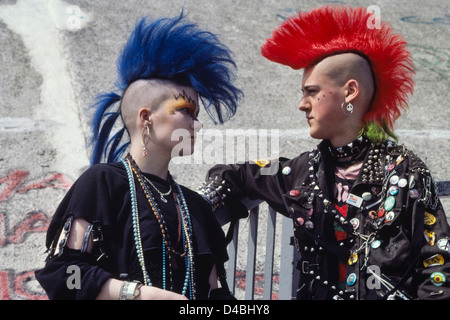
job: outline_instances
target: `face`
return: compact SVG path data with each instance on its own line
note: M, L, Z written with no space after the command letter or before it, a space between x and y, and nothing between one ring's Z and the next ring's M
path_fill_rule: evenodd
M203 127L197 118L199 111L198 95L196 91L190 87L174 86L173 93L169 98L165 100L157 110L153 114L152 129L153 133L152 142L158 145L159 148L171 153L172 157L192 154L195 141L196 133Z
M302 82L302 91L303 95L298 109L305 112L306 119L310 127L310 136L317 139L326 139L332 142L338 140L343 134L345 135L347 118L343 113L341 109L341 105L345 98L345 92L343 87L339 87L334 81L324 74L320 69L313 66L304 70Z

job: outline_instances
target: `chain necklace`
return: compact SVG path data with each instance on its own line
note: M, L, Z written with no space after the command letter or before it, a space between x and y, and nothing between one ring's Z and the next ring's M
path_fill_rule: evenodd
M169 236L162 212L159 209L148 186L144 183L143 175L131 157L131 155L127 155L126 159L121 160L127 172L129 182L132 208L132 217L135 245L139 261L142 271L145 285L152 285L148 272L145 265L139 223L138 208L133 174L135 175L144 192L155 217L159 224L162 236L163 258L163 289L166 290L166 279L168 273L170 284L170 290L173 290L172 271L172 255L176 255L184 258L186 270L182 293L184 296L190 288L190 298L195 300L196 292L196 286L194 280L195 269L193 256L192 233L192 226L188 208L184 196L180 187L176 182L172 180L178 191L178 195L174 196L175 204L180 215L180 221L182 232L182 239L184 247L184 251L180 253L172 248Z
M152 186L154 190L155 190L159 193L160 197L161 200L165 203L167 203L168 202L165 196L169 195L172 191L172 185L169 185L169 189L166 193L162 193L151 181L150 179L145 176L143 176L146 181L147 182Z

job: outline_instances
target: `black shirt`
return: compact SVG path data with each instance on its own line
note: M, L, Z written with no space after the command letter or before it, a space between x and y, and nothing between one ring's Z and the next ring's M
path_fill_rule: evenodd
M48 229L46 243L47 247L51 247L52 242L56 242L64 224L69 217L82 218L90 223L99 222L102 228L104 249L107 255L98 261L90 254L64 247L61 254L50 258L43 269L36 272L36 278L46 291L50 299L95 299L104 283L110 278L144 281L138 258L133 233L130 190L126 171L122 163L93 165L76 181L59 206ZM197 290L197 299L206 299L209 291L208 279L213 265L227 260L227 256L224 233L214 217L209 204L196 192L181 186L182 191L188 207L192 223L195 269L195 279ZM162 288L163 268L162 237L159 224L137 179L135 178L136 191L139 214L141 235L146 267L153 285ZM152 190L158 205L164 216L172 245L179 243L178 216L173 194L166 195L167 203L161 201L158 193ZM173 288L175 292L181 293L183 287L185 271L184 258L180 257L171 261L173 273ZM77 265L81 271L81 283L79 289L69 289L66 283L69 276L66 269L71 265ZM169 190L169 182L155 176L146 174L156 187L163 192ZM183 251L182 246L178 246L179 251ZM176 190L175 184L171 190Z

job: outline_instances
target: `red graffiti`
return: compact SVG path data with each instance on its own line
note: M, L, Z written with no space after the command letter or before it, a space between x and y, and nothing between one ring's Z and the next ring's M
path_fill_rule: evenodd
M246 284L246 272L241 270L237 270L236 273L236 287L242 290L245 290ZM261 275L256 274L254 280L255 284L254 291L255 295L262 295L264 291L263 289L264 277L265 276ZM279 296L277 292L272 292L271 299L274 300L278 300ZM275 275L273 275L273 282L278 284L279 280L279 276Z
M15 192L20 193L24 193L30 190L35 189L41 189L50 187L53 188L60 188L67 189L71 187L71 182L63 175L58 173L52 174L47 178L41 180L22 187L19 190L19 187L28 176L30 172L23 170L17 170L4 177L0 178L0 202L7 200Z
M17 222L11 223L12 212L0 212L0 248L10 245L14 245L24 243L29 234L39 232L46 232L50 222L49 216L42 212L38 209L18 216L22 218ZM47 188L67 189L71 187L71 182L64 175L57 173L52 173L47 176L36 181L26 181L30 174L27 170L16 170L0 178L0 203L5 202L12 198L16 194L24 194L31 190L35 190ZM21 272L11 269L0 270L0 300L18 299L37 300L48 299L45 293L37 283L34 274L34 270ZM17 218L17 212L13 215Z
M24 239L28 233L35 232L46 232L47 229L50 222L49 218L45 214L41 213L32 213L27 213L26 217L10 230L7 230L7 225L6 216L2 213L0 213L0 247L4 246L8 244L15 244L23 242Z
M10 300L14 298L18 299L35 300L48 300L48 298L44 291L36 291L31 284L35 281L34 270L24 272L16 274L14 270L0 270L0 300Z
M0 193L0 202L5 201L13 192L23 181L29 174L29 172L22 170L18 170L2 178L0 178L0 185L3 189Z

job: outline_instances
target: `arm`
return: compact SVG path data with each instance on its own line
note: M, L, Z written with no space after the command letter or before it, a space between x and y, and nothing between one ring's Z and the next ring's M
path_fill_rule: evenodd
M67 241L67 246L72 249L77 250L81 250L87 229L91 225L87 221L81 218L76 218L72 224L72 229L69 237ZM135 299L140 300L183 300L187 298L176 293L149 286L142 286L140 289L140 295ZM111 278L105 282L96 298L99 300L115 300L119 299L119 295L123 281ZM90 235L87 246L87 252L91 254L93 246L93 241Z
M281 159L272 161L268 163L254 162L246 162L241 164L223 165L216 165L209 170L204 184L199 188L199 192L212 206L214 211L220 210L224 213L224 208L229 208L234 217L241 218L247 216L247 211L261 202L266 201L278 212L285 213L285 207L281 198L277 179L282 183L292 177L283 177L283 179L279 179L280 172L287 163L288 159Z
M411 187L419 191L419 197L415 200L413 205L412 216L416 223L421 227L418 235L421 240L420 254L417 268L418 298L422 300L435 299L450 299L450 229L447 218L440 201L436 193L434 182L429 171L422 162L413 170L414 180L416 185Z

